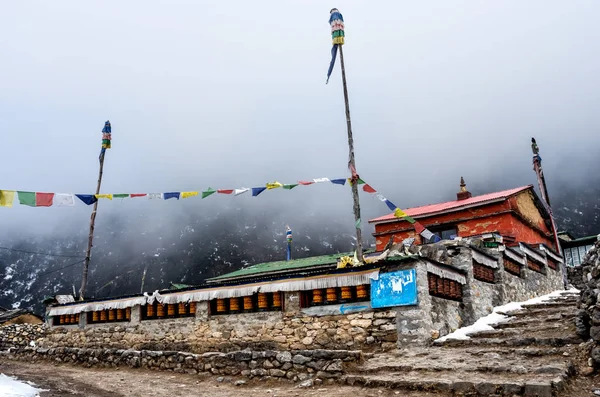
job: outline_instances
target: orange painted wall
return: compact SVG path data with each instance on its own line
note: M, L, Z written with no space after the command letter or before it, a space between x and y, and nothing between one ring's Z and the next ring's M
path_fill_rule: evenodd
M533 228L526 223L520 220L514 212L521 214L524 206L531 210L528 206L528 197L521 197L517 204L517 196L503 202L486 205L445 214L417 219L423 226L430 228L438 225L449 224L456 225L459 237L467 237L492 232L497 232L504 236L513 237L516 241L534 244L543 243L556 249L553 238L545 235L552 233L546 226L540 215L530 211L528 218L541 232ZM400 220L395 222L375 224L376 250L383 250L393 234L395 243L399 243L406 238L415 237L418 244L422 243L421 238L417 234L412 225L405 221Z

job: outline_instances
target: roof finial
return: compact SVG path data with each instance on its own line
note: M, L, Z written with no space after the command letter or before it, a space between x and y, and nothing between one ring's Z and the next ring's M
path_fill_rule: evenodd
M469 198L472 197L471 193L467 190L466 185L466 184L463 177L461 175L460 186L460 190L457 194L457 200L464 200Z

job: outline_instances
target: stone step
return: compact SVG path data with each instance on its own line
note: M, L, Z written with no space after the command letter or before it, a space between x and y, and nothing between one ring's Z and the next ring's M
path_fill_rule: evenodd
M506 322L494 325L494 328L498 329L509 328L513 328L528 327L542 323L558 323L565 324L572 323L577 315L573 314L566 316L558 314L554 315L549 315L545 317L537 317L530 319L513 319Z
M545 335L553 334L557 336L561 336L569 333L574 332L574 324L570 323L564 323L550 323L539 325L533 325L534 323L523 326L504 327L488 331L483 331L469 335L472 338L509 338L515 336L533 336L536 334L542 333Z
M449 340L436 344L439 346L449 347L454 346L484 346L488 345L495 346L509 346L513 347L520 346L549 346L558 347L573 344L578 344L584 342L577 336L569 333L562 337L525 337L504 339L498 338L472 338L468 340Z
M544 317L550 315L573 316L577 308L574 307L570 309L561 308L561 310L557 310L553 308L543 309L528 309L522 310L505 313L499 311L498 313L507 315L513 317Z
M366 387L378 387L411 391L415 390L432 392L451 393L462 395L478 395L482 396L499 395L518 395L550 397L564 385L564 377L546 374L521 375L490 373L467 373L456 371L443 374L436 372L425 373L420 371L412 372L392 372L373 374L347 375L344 380L348 385L360 385Z
M565 308L567 307L571 308L576 305L570 302L546 302L548 303L526 304L522 305L522 307L529 310L536 309L540 309L561 308Z
M438 362L432 360L428 362L427 361L409 364L397 363L368 363L357 368L357 372L364 374L371 374L393 372L436 372L440 373L461 371L467 373L476 372L487 373L530 374L567 375L567 365L559 363L551 364L538 363L534 360L527 362L516 360L510 360L479 362L466 361L460 362Z

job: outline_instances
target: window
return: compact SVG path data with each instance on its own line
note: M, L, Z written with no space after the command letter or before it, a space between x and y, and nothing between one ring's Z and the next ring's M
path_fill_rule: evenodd
M363 284L365 285L339 287L322 289L317 289L301 292L301 307L303 308L315 306L328 305L343 303L366 301L370 300L370 284Z
M473 260L473 274L474 278L480 281L491 283L495 283L494 269L479 263Z
M275 311L282 311L283 300L281 292L275 292L271 293L259 293L248 296L225 298L214 299L210 301L210 311L211 315L217 315L243 313Z
M457 228L453 226L445 226L447 227L429 228L429 229L433 234L438 237L442 240L451 240L458 237ZM430 243L434 241L433 237L427 241L423 236L422 239L424 244Z
M569 267L573 267L574 266L573 262L573 258L571 253L571 249L568 248L564 250L565 262Z
M446 279L440 277L432 273L427 273L428 278L429 294L433 296L456 301L462 301L462 285L454 280Z
M190 317L194 317L196 312L196 302L172 304L162 304L155 301L153 304L147 304L141 307L142 320L164 319L169 318Z
M521 277L521 267L516 263L509 259L505 257L503 262L504 264L504 270L509 273L519 277Z
M78 314L74 314L70 315L67 315L53 316L53 324L54 326L65 325L78 324L79 322L80 315Z
M87 324L98 323L104 323L121 322L130 321L131 317L131 308L127 308L125 309L114 309L98 311L88 312L87 315Z

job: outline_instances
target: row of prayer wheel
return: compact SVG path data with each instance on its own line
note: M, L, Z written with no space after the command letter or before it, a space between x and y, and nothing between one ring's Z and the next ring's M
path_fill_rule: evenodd
M353 299L353 288L356 292L355 299L368 299L368 291L366 285L361 285L354 287L346 286L340 288L340 295L338 299L338 288L316 289L312 291L312 305L316 305L347 302Z
M78 324L79 322L79 314L73 314L69 315L60 315L59 318L59 323L62 324Z
M92 312L92 322L118 321L129 321L131 318L131 308L124 309L112 309Z
M146 317L155 317L159 318L167 316L169 317L187 315L194 315L196 312L196 302L189 302L189 312L187 309L185 303L171 304L157 304L156 307L154 305L150 304L146 306Z
M227 301L229 304L229 313L246 312L251 312L256 310L260 311L275 310L280 310L282 306L281 297L280 293L258 293L257 300L256 308L252 296L234 297L226 299L224 298L220 298L216 300L216 313L227 313ZM269 305L269 295L271 295L271 305Z

